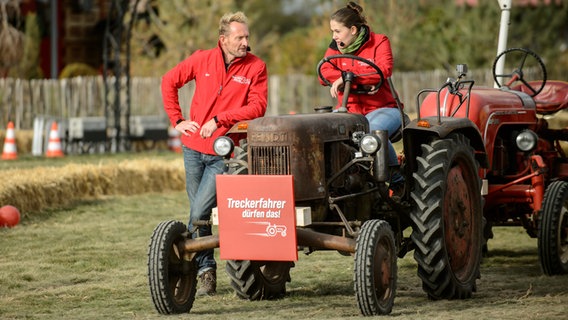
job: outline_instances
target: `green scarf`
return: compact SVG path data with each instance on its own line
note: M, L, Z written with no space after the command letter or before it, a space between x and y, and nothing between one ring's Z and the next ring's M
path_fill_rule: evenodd
M354 52L358 50L362 44L364 40L366 32L366 28L362 27L355 41L346 47L342 49L343 48L338 48L339 50L342 54L349 54Z

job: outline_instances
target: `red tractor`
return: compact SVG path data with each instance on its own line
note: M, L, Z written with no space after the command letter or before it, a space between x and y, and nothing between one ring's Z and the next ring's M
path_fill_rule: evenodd
M293 176L295 207L310 208L310 223L296 226L297 249L307 253L323 250L336 250L344 255L354 255L354 289L359 309L364 316L391 313L395 295L397 276L396 259L413 250L424 290L431 299L468 299L476 289L483 246L494 225L517 225L525 227L530 235L538 237L540 261L545 274L559 274L568 272L567 216L568 202L567 160L559 142L568 140L568 129L549 129L545 116L561 110L568 104L568 82L546 81L546 71L540 57L526 49L511 49L499 54L493 68L503 58L514 65L510 74L493 71L500 88L474 87L474 81L466 79L467 66L459 64L457 79L449 79L438 89L424 89L417 96L418 118L410 121L401 113L404 124L400 131L388 137L385 131L370 132L365 116L322 108L311 114L269 116L236 125L226 137L220 137L215 143L216 151L227 158L228 175L289 175ZM197 278L193 252L220 247L218 235L193 239L186 226L180 221L165 221L157 226L151 239L148 264L151 295L157 310L164 314L188 312L194 302ZM251 300L278 298L285 294L294 262L251 260L227 260L226 267L232 286L239 297ZM401 169L405 175L405 192L401 198L389 196L386 139L396 140L402 138ZM338 69L351 63L340 63L346 59L368 64L370 73L360 75L344 70L346 96L357 78L376 73L385 81L379 68L371 62L351 55L325 57L319 64L329 63ZM243 133L247 136L236 146L230 136ZM527 71L538 74L540 80L527 81ZM406 228L413 229L409 238L404 236Z
M459 75L457 80L450 80L438 90L423 90L418 95L430 93L419 106L417 120L410 123L405 129L405 151L407 172L412 172L417 181L424 180L424 184L417 183L411 195L418 207L423 203L435 203L443 195L428 193L433 184L420 176L420 172L435 171L438 164L436 153L452 153L451 149L464 147L464 143L474 149L475 161L480 164L479 177L482 182L484 229L485 240L492 237L491 226L523 226L531 237L537 237L539 258L543 272L548 275L563 274L568 272L568 174L568 160L560 142L568 141L568 128L550 129L547 118L568 107L568 83L563 81L547 81L547 73L543 62L533 51L521 48L507 49L497 56L493 65L493 75L498 88L473 87L473 81L461 80L465 75L465 66L458 66ZM446 148L436 148L429 141L439 142L442 137L450 137L457 134L462 137ZM427 231L428 216L423 219L414 219L416 225L424 225ZM419 233L413 239L417 245L427 238ZM497 72L496 66L504 62L507 73ZM457 223L445 224L445 228L461 229ZM420 267L419 273L424 272L423 280L431 276L427 270ZM416 139L423 139L421 150L416 150ZM420 259L429 257L417 251L414 256ZM467 208L453 208L458 212L468 212ZM467 190L454 190L455 193L467 193ZM426 247L434 244L425 240ZM534 80L526 79L531 74ZM448 184L453 179L450 174Z

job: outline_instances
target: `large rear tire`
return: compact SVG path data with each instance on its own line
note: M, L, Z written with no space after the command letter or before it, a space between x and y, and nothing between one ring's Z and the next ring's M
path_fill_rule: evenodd
M290 282L291 279L289 274L290 268L294 266L294 262L270 261L230 260L228 260L226 264L226 271L230 279L230 283L238 296L244 299L252 300L275 299L284 296L286 292L286 282Z
M354 275L354 288L359 308L363 316L385 315L392 311L396 291L397 275L397 252L395 243L394 234L388 222L381 220L368 220L363 224L356 243Z
M422 281L424 291L433 299L462 299L471 297L476 288L476 280L480 275L480 266L482 250L482 202L480 190L480 180L478 174L478 164L474 157L474 151L466 137L461 134L451 134L448 138L436 140L422 146L422 155L417 158L417 170L414 174L415 186L411 196L416 205L411 215L414 225L411 237L415 245L414 257L418 264L418 275Z
M540 215L540 221L538 231L538 251L541 267L544 274L549 275L558 275L568 273L568 182L562 181L555 181L550 184L546 190Z
M184 223L177 221L163 221L154 230L150 241L148 257L148 277L151 297L157 311L161 314L173 314L186 313L191 310L195 298L197 279L197 269L193 261L190 261L185 258L178 245L184 241L188 236L187 228Z

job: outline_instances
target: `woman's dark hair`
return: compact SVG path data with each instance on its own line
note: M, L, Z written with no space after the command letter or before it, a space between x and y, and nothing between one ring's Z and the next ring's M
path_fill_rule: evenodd
M363 14L363 8L355 2L349 1L346 6L342 8L337 10L336 12L331 15L330 19L336 21L345 25L346 27L350 28L355 25L358 31L359 31L363 25L366 25L366 20Z

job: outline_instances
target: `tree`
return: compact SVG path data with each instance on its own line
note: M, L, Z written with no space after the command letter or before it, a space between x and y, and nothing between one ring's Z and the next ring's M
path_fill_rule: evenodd
M25 25L25 35L21 58L20 62L13 67L9 72L10 76L15 78L34 79L43 77L42 71L39 65L39 58L40 32L36 14L30 14L26 16Z
M217 27L220 16L225 12L243 10L250 19L251 42L252 52L266 61L271 74L301 73L313 74L316 66L330 42L329 19L330 14L346 4L348 0L216 0L146 0L151 24L138 23L132 39L133 53L132 75L160 76L176 62L181 60L196 50L215 46L218 38ZM480 1L476 7L449 5L447 0L359 0L373 31L387 35L391 41L395 62L395 71L415 71L445 68L451 72L456 64L465 63L472 68L490 68L496 55L500 16L500 9L496 1ZM568 5L556 2L550 6L526 7L513 6L511 13L511 23L508 42L510 47L527 47L536 51L551 67L552 75L562 78L561 72L568 69ZM164 46L159 54L149 52L145 47L157 40Z
M19 24L20 20L19 1L13 0L0 0L0 51L2 54L0 57L0 75L4 77L7 75L9 69L18 64L21 59L24 45L24 34L16 28Z

